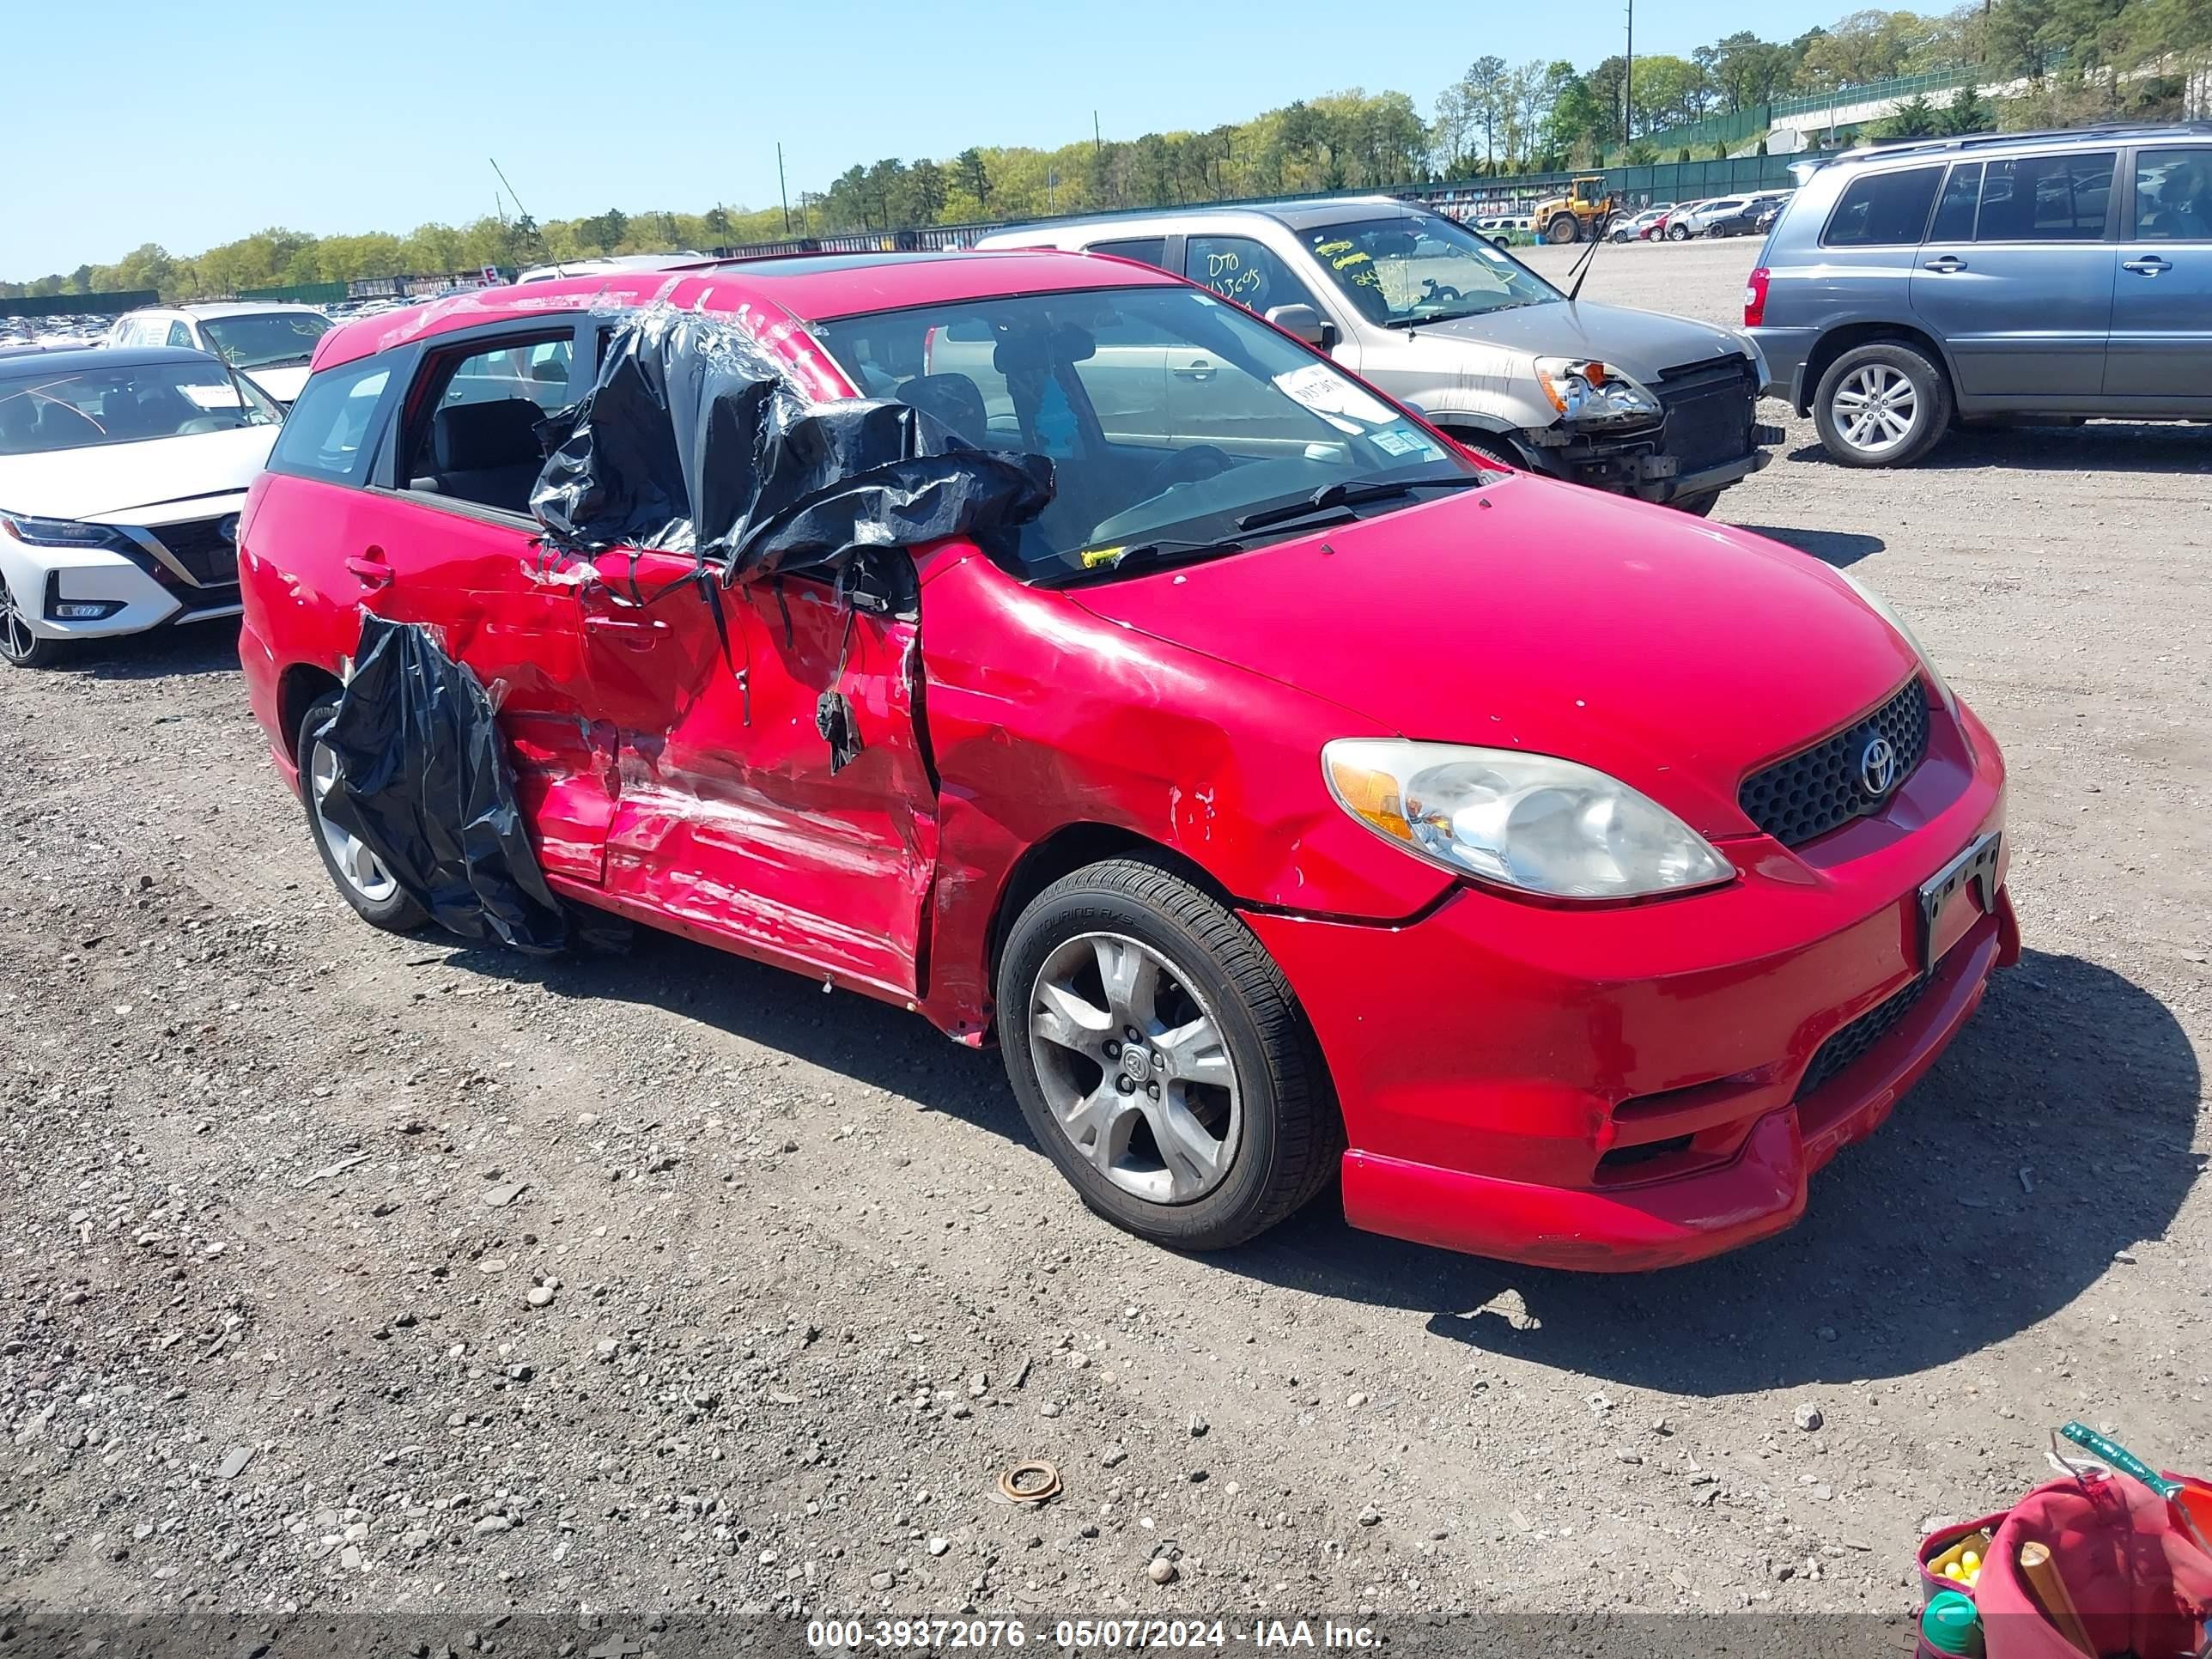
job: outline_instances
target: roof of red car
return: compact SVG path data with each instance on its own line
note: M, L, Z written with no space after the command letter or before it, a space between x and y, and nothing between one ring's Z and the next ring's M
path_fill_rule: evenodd
M1020 294L1172 283L1181 280L1152 267L1115 257L1050 250L792 256L705 264L688 270L612 274L484 289L341 325L321 337L312 366L319 371L416 340L485 324L596 308L632 308L659 301L716 313L746 311L768 324L802 323L930 304Z

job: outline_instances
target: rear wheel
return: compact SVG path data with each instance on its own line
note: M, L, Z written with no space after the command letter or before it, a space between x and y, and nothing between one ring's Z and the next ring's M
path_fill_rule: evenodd
M1686 225L1675 224L1669 227L1667 233L1668 239L1675 241L1688 240L1692 234Z
M1820 377L1812 410L1819 434L1830 455L1844 465L1861 467L1900 466L1919 459L1942 436L1952 421L1954 400L1945 372L1910 344L1883 340L1855 348L1842 354Z
M1015 921L1001 957L997 989L1002 1051L1010 1079L1034 1136L1090 1207L1125 1230L1174 1249L1211 1249L1237 1244L1279 1223L1311 1200L1333 1175L1342 1143L1324 1069L1280 972L1243 921L1208 895L1166 869L1133 859L1088 866L1048 887Z
M325 816L325 803L339 780L337 753L322 735L337 705L340 693L330 692L313 704L301 721L295 751L299 757L301 791L319 854L340 896L365 920L380 928L399 933L415 932L430 921L428 913L409 895L367 845Z
M4 577L0 577L0 659L13 665L26 668L50 665L59 653L59 642L32 632L28 618L19 607Z
M1580 225L1571 212L1555 215L1546 227L1545 238L1547 242L1556 245L1566 245L1577 242L1580 235Z

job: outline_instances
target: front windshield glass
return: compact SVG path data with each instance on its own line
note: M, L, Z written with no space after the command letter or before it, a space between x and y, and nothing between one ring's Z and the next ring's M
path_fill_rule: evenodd
M812 331L866 396L895 398L936 416L962 438L981 447L1048 456L1055 465L1056 496L1042 515L1022 528L1018 552L1024 574L1036 579L1104 577L1143 565L1237 550L1352 515L1389 510L1484 477L1461 453L1304 348L1232 305L1194 288L1162 286L951 302L818 325Z
M28 454L276 424L281 417L276 407L252 384L237 381L216 362L205 361L81 370L72 373L19 374L0 377L0 455Z
M329 319L313 312L274 312L202 319L201 328L218 354L241 370L305 364L309 361L317 341L334 325Z
M1370 323L1383 326L1407 326L1561 300L1559 291L1480 236L1441 216L1415 213L1313 227L1301 236L1320 265Z

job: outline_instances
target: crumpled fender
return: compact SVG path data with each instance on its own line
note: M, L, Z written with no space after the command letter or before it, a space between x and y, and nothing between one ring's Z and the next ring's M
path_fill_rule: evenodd
M1451 884L1448 874L1390 852L1334 804L1322 780L1318 751L1334 736L1388 734L1371 720L1313 695L1096 616L1067 593L1025 586L975 552L961 558L949 550L927 562L921 609L927 732L939 777L940 830L926 1012L955 1036L977 1036L990 1017L993 927L1002 894L1023 855L1055 833L1081 823L1122 831L1180 854L1243 905L1387 922L1418 914Z

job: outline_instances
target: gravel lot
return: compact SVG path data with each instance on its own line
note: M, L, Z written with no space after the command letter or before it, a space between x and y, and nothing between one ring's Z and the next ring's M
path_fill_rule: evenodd
M1819 1178L1802 1226L1735 1258L1651 1279L1596 1279L1500 1267L1352 1233L1328 1206L1233 1255L1180 1260L1092 1219L1026 1139L999 1066L896 1012L672 939L642 934L630 957L549 963L368 931L334 897L246 711L232 639L208 629L88 653L53 672L0 674L0 1126L17 1192L0 1219L0 1637L44 1610L398 1612L461 1625L545 1613L587 1641L597 1620L714 1611L1277 1613L1649 1610L1894 1613L1913 1607L1912 1546L1929 1517L1986 1513L2040 1478L2049 1428L2079 1415L2171 1467L2212 1468L2212 1227L2203 1062L2212 1029L2212 431L2112 425L1955 435L1915 471L1856 473L1829 464L1800 420L1771 468L1724 498L1720 515L1850 568L1892 596L2007 747L2024 961L1890 1125ZM1732 320L1753 244L1601 249L1588 296ZM1060 1466L1065 1494L1033 1511L997 1499L998 1473L1033 1455Z

